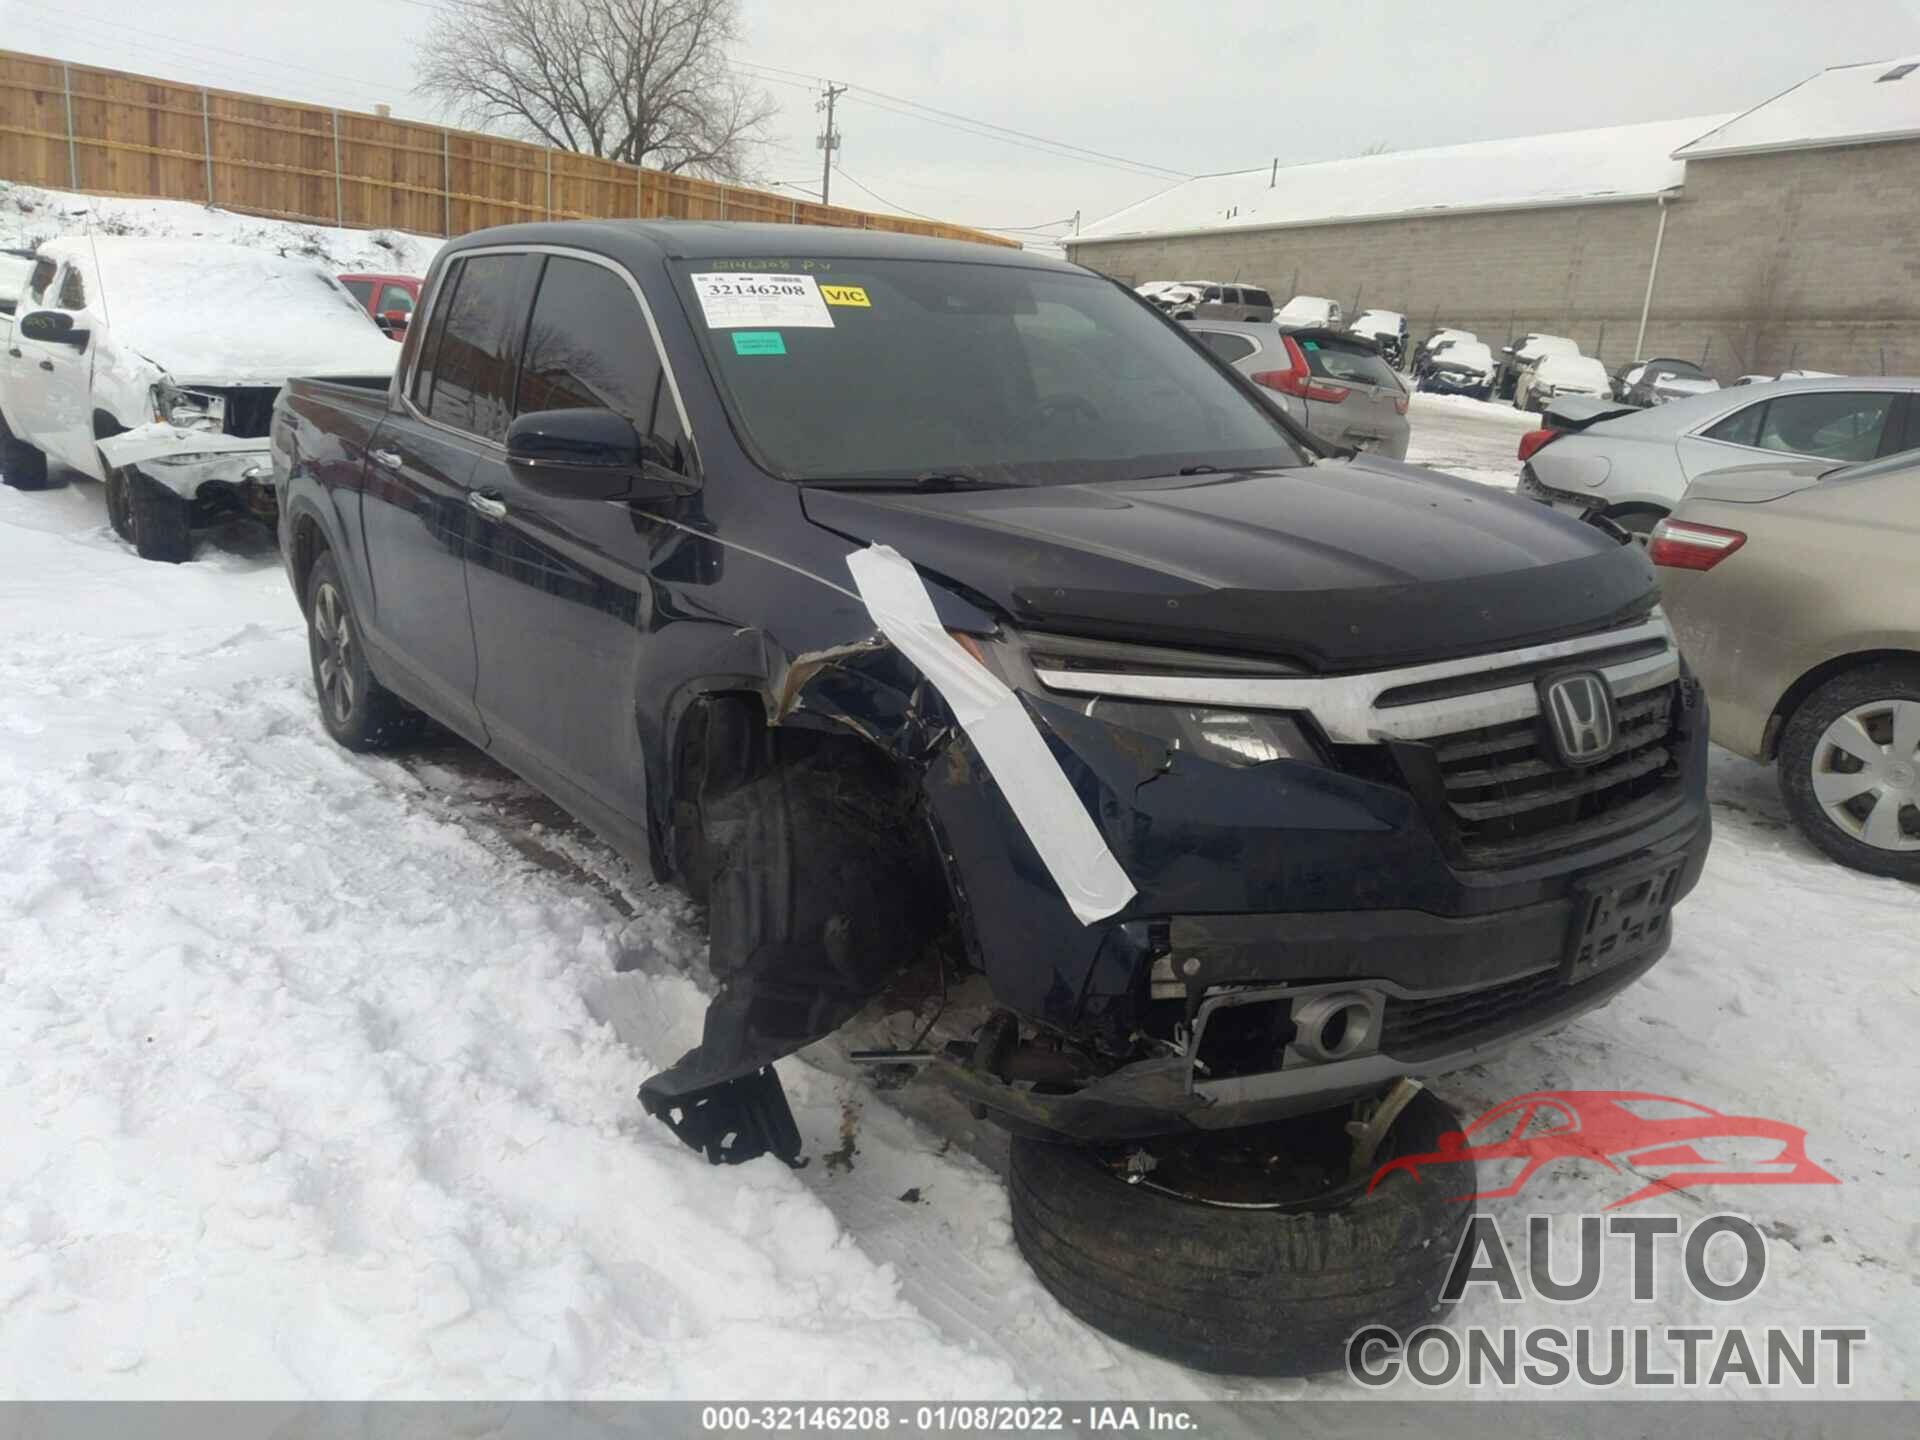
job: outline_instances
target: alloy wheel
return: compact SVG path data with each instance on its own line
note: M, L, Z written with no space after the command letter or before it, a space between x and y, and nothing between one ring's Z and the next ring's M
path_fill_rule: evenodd
M322 702L329 706L337 724L345 725L351 716L355 700L352 660L352 634L344 603L333 584L322 584L315 593L312 618L317 676Z
M1814 796L1831 822L1844 833L1868 845L1888 851L1920 851L1920 700L1891 699L1861 704L1832 721L1813 749L1811 782Z

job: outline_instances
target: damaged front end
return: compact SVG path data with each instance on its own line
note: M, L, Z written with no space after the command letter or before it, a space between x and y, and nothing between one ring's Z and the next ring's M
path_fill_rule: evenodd
M100 440L97 445L107 464L117 469L136 470L198 508L203 519L223 513L243 513L272 525L277 517L277 502L271 481L270 428L274 388L262 386L217 387L183 386L163 379L152 387L149 407L152 420Z

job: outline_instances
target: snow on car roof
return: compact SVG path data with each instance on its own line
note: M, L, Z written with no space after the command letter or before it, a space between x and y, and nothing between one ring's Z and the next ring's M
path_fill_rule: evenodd
M1382 309L1369 309L1361 312L1350 328L1354 330L1363 330L1373 327L1377 327L1396 332L1404 324L1405 318L1401 313Z
M1539 363L1537 373L1541 380L1556 384L1590 382L1605 386L1609 381L1604 365L1597 359L1577 353L1548 353Z
M1920 137L1920 55L1838 66L1825 69L1679 147L1673 154L1678 160Z
M1436 350L1434 363L1438 365L1454 365L1483 369L1490 367L1493 363L1492 351L1488 345L1473 339L1451 340Z
M1672 156L1676 148L1730 119L1725 114L1470 143L1283 167L1270 185L1271 167L1194 177L1087 226L1071 243L1198 230L1318 224L1333 220L1380 218L1436 211L1516 208L1652 196L1682 184L1684 164Z
M1280 313L1290 314L1326 313L1332 309L1335 302L1324 297L1305 295L1297 295L1288 300Z
M115 344L137 351L178 378L205 384L280 383L291 375L379 375L392 373L399 351L344 288L315 262L233 244L117 237L67 237L42 244L43 257L77 262L89 289L89 305L102 311Z

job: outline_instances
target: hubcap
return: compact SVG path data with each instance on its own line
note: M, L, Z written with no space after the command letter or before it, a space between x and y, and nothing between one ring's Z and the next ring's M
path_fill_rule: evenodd
M345 724L350 717L355 700L351 660L352 636L344 604L333 585L323 583L316 593L311 624L318 685L322 704L330 709L337 723Z
M1836 719L1822 735L1812 756L1813 793L1830 820L1846 834L1876 848L1894 851L1920 850L1920 700L1884 700L1861 705Z

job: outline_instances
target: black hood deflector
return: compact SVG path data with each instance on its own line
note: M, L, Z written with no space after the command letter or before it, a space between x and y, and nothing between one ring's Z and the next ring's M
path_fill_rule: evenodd
M810 520L857 542L889 544L927 572L1027 628L1272 656L1322 673L1382 668L1548 641L1629 620L1648 611L1658 595L1645 554L1530 500L1375 456L1278 472L1180 477L1102 484L927 493L807 488L802 499Z

